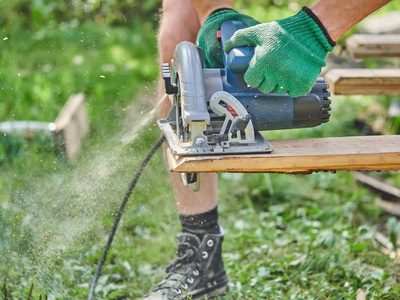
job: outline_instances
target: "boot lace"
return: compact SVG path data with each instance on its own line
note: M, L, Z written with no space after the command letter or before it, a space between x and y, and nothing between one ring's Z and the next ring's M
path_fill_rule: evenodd
M182 242L184 243L179 244L178 250L173 261L166 267L167 276L163 279L157 287L156 290L165 290L165 292L169 297L171 292L175 295L179 295L182 293L182 289L186 290L188 287L186 281L190 283L194 281L192 277L189 276L190 273L199 274L199 271L193 268L192 264L194 259L195 253L199 252L195 246L186 242Z

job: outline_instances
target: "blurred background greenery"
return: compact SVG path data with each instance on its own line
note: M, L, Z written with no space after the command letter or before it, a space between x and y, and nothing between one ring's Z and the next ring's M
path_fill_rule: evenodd
M0 122L18 120L53 121L70 95L79 92L85 93L91 127L82 154L76 161L69 164L55 151L52 138L46 135L25 136L6 134L0 135L0 279L0 298L7 294L10 299L26 299L33 282L32 300L46 294L51 299L85 299L116 211L132 176L147 151L159 136L156 120L156 82L158 71L156 38L160 15L161 0L75 0L61 1L39 0L0 0ZM393 220L374 205L376 197L357 185L351 173L340 172L336 174L315 174L308 176L293 176L270 174L220 175L221 185L219 190L221 221L227 232L224 257L231 280L230 291L225 299L329 299L354 299L358 290L363 289L371 299L398 299L400 266L382 252L372 233L379 231L391 236L399 231ZM97 299L137 299L149 290L163 275L163 267L172 257L176 247L174 233L179 230L175 202L162 156L159 152L145 171L128 206L98 286ZM333 97L332 121L323 126L305 130L267 133L270 138L288 138L356 135L361 133L355 122L359 114L377 106L386 108L389 101L399 101L396 97ZM304 5L310 5L315 1L263 0L238 0L234 8L263 22L290 16ZM388 119L384 126L385 133L398 133L398 122ZM393 185L400 185L400 179L396 172L381 173ZM399 1L393 1L378 13L400 9ZM354 28L339 42L338 50L346 37L358 29ZM368 113L371 122L382 116ZM366 61L365 66L374 67L374 62Z

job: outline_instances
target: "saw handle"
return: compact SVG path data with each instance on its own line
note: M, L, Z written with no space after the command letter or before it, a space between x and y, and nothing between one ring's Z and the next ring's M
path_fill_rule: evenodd
M247 69L250 62L254 54L254 46L243 46L241 47L237 47L232 49L228 54L223 51L223 55L225 67L231 72L237 74L244 74ZM222 48L226 41L230 39L236 31L242 29L247 28L247 25L240 21L231 20L224 22L221 26L221 38Z

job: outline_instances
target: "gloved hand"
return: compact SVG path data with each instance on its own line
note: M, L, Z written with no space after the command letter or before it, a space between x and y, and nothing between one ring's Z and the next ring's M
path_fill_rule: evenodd
M228 9L213 13L208 17L202 26L198 34L197 39L199 46L203 49L205 54L204 65L205 68L223 68L224 66L223 62L221 42L217 40L217 31L220 30L222 23L229 20L238 20L243 22L248 26L252 26L260 23L254 19L246 15L240 14L234 10Z
M319 19L313 14L309 8L304 7L301 11L291 17L269 23L265 23L237 31L224 45L224 51L228 53L233 48L241 46L255 46L255 53L244 76L246 83L252 87L258 87L260 91L266 93L273 92L278 94L282 94L286 92L292 97L296 97L307 94L315 83L322 67L326 65L325 58L328 51L332 51L335 44L331 39Z

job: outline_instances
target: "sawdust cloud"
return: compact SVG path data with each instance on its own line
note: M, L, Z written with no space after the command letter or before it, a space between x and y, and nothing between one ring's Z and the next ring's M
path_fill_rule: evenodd
M37 254L44 258L49 257L60 256L63 252L73 249L78 250L78 245L84 240L99 237L103 234L103 216L104 212L114 213L122 200L122 196L128 186L130 178L122 178L127 171L127 167L133 168L129 174L134 174L135 169L142 161L143 157L134 157L131 152L132 145L140 147L140 143L137 139L145 128L149 126L156 118L158 105L163 99L157 101L143 97L147 100L135 102L126 109L126 119L122 122L121 131L116 134L108 141L90 149L90 153L85 153L82 158L78 160L78 164L65 174L53 174L46 184L40 186L32 197L37 198L39 202L26 218L30 220L31 226L37 235L38 245Z

